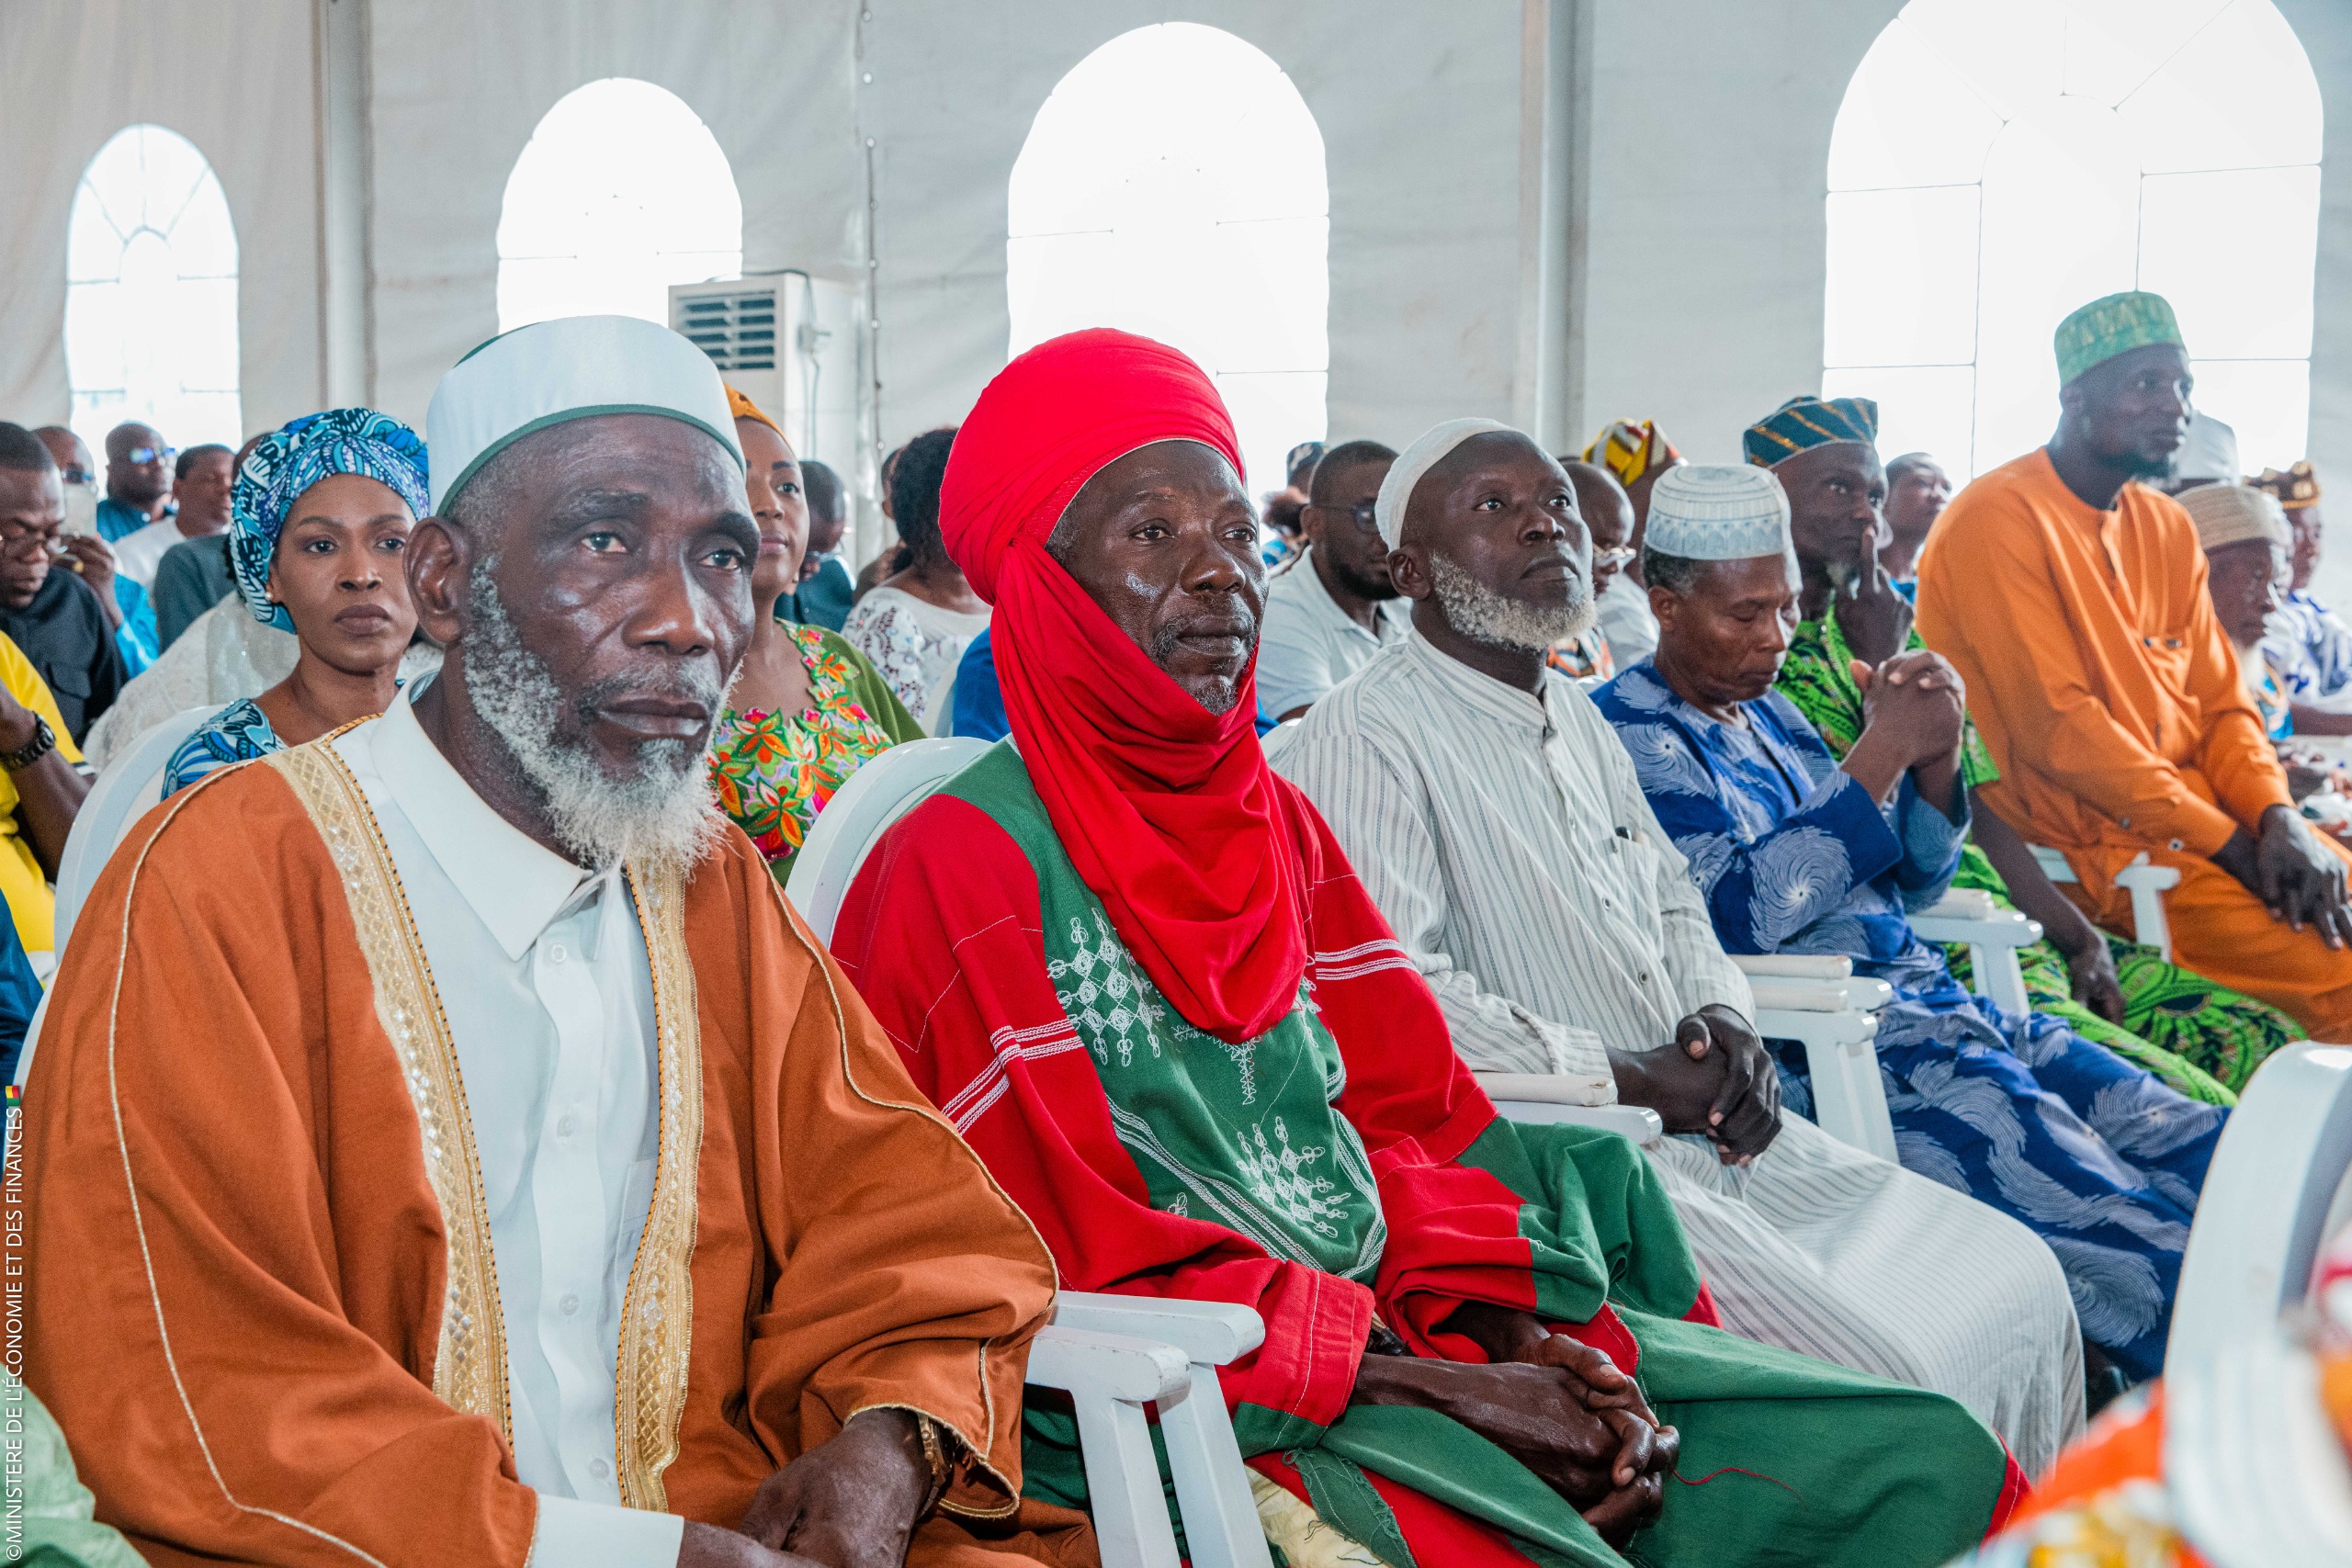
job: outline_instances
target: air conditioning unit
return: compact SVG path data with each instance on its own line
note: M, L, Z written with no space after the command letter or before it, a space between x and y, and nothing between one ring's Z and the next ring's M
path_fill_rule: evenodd
M832 467L854 493L870 504L874 486L865 404L870 400L861 301L855 288L791 271L670 287L670 324L709 355L724 378L775 418L802 457L815 457Z

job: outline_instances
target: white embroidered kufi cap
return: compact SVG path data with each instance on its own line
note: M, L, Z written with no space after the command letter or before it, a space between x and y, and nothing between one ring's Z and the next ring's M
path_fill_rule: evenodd
M1486 418L1462 418L1441 423L1420 436L1395 460L1381 486L1375 501L1375 520L1381 536L1391 551L1398 547L1403 523L1413 491L1427 472L1464 441L1481 434L1513 431L1515 427Z
M521 437L576 419L616 413L648 413L678 419L709 433L741 467L743 461L726 390L717 367L703 350L665 326L629 316L593 315L549 320L507 332L478 347L441 378L427 412L427 446L435 454L431 475L431 506L445 514L449 499L489 460Z
M1663 555L1695 560L1743 559L1791 552L1790 509L1784 490L1770 471L1757 466L1685 465L1668 469L1651 491L1644 547Z
M2267 491L2238 483L2218 483L2193 487L2176 497L2193 520L2201 547L2208 551L2233 544L2263 538L2284 547L2291 544L2290 527L2278 501Z

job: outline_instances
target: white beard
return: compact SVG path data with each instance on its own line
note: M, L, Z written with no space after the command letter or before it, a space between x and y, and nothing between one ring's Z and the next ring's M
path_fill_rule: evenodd
M1448 625L1458 634L1488 646L1522 650L1544 651L1590 629L1596 620L1596 607L1588 580L1577 579L1569 601L1556 607L1542 607L1505 597L1481 583L1442 552L1432 549L1429 558L1434 595Z
M461 646L465 685L474 709L500 739L526 782L539 794L557 838L582 863L598 871L624 864L658 875L687 873L717 848L726 823L707 784L707 748L691 749L680 740L658 740L639 747L637 774L615 779L589 753L555 737L566 698L543 660L522 646L491 575L495 558L478 564L468 583L472 623ZM688 679L676 691L717 711L725 693Z

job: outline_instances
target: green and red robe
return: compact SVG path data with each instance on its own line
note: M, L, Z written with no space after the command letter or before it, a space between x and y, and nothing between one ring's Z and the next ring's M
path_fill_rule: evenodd
M1250 1462L1397 1568L1488 1564L1794 1564L1886 1568L1942 1563L2005 1520L2022 1487L1997 1440L1957 1403L1737 1338L1720 1330L1668 1201L1634 1147L1613 1134L1501 1122L1453 1052L1437 1004L1305 796L1276 781L1306 872L1309 966L1296 1007L1268 1032L1235 1046L1193 1029L1147 979L1063 852L1018 754L1002 743L892 829L848 896L834 951L928 1092L1038 1226L1069 1289L1248 1303L1265 1319L1265 1343L1221 1373L1238 1439ZM1660 1519L1618 1553L1568 1504L1485 1438L1431 1411L1349 1403L1375 1321L1420 1355L1482 1361L1479 1348L1443 1325L1463 1302L1521 1308L1613 1357L1683 1439ZM1085 1485L1069 1422L1033 1409L1025 1446L1028 1489L1041 1498L1082 1503Z

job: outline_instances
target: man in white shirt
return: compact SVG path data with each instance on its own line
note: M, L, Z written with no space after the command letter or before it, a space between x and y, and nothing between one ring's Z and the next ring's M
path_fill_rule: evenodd
M1774 1069L1752 1026L1753 1002L1744 975L1724 954L1680 854L1659 828L1616 734L1574 682L1545 667L1544 650L1590 618L1589 548L1566 474L1526 436L1488 421L1442 425L1398 459L1379 501L1396 583L1413 605L1414 632L1308 715L1275 764L1316 800L1373 897L1438 996L1457 1051L1475 1070L1556 1076L1589 1086L1592 1103L1621 1100L1657 1110L1670 1135L1649 1147L1727 1325L1752 1337L1957 1397L2002 1436L2028 1473L2037 1473L2083 1422L2079 1338L2064 1276L2047 1248L2024 1227L1969 1198L1840 1143L1778 1106Z
M913 1089L888 1040L708 795L705 747L752 625L748 575L758 549L726 395L707 356L664 328L623 317L540 322L492 341L445 377L430 409L434 513L412 535L407 573L423 629L447 650L442 673L379 718L191 786L126 842L86 909L88 940L60 976L28 1088L27 1228L51 1237L28 1270L28 1379L67 1434L99 1514L153 1556L273 1564L423 1562L587 1568L966 1565L986 1550L1049 1556L1024 1529L1085 1528L1018 1505L1021 1388L1027 1340L1051 1306L1053 1268L1034 1231Z
M1388 577L1386 551L1373 519L1373 503L1396 453L1378 443L1353 440L1327 451L1314 470L1301 521L1304 549L1269 585L1259 647L1257 679L1261 712L1276 719L1295 718L1405 632L1409 616Z
M185 540L223 534L230 525L235 455L225 446L209 444L188 448L177 459L175 487L178 509L113 542L117 571L145 590L152 586L164 554Z

